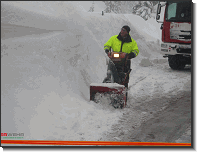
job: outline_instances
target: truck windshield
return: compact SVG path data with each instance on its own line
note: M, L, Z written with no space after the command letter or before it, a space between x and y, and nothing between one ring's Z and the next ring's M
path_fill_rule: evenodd
M190 0L189 2L187 1L183 1L185 2L168 2L168 6L166 10L166 21L182 22L191 22L191 4Z

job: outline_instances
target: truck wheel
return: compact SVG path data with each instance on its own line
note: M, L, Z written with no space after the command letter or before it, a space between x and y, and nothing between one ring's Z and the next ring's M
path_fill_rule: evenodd
M168 55L168 59L169 65L170 67L175 70L179 70L184 68L186 64L184 61L184 58L181 56L175 55L171 56L173 55L169 56Z

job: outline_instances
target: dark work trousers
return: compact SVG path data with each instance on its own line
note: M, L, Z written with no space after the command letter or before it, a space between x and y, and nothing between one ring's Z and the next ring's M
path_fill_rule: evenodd
M120 83L120 79L118 75L118 72L115 65L111 59L109 59L108 70L110 70L112 73L113 79L114 77L114 82L116 83Z
M106 70L110 70L112 74L114 80L114 84L115 83L121 84L121 79L122 77L120 79L120 76L124 76L123 77L123 79L125 75L120 74L123 72L126 73L130 70L131 61L129 59L127 62L126 66L124 66L124 70L125 71L121 70L123 67L119 65L115 65L111 59L109 59L108 65L108 69ZM104 83L106 79L105 77L104 81ZM118 72L119 70L119 74Z

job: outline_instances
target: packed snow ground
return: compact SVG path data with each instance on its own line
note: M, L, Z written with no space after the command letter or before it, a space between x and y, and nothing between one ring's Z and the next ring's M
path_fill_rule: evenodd
M128 105L132 105L135 99L144 100L148 97L158 96L162 97L162 94L169 93L176 89L181 90L186 89L185 83L191 82L191 75L186 74L181 78L177 80L177 73L170 75L165 74L165 70L154 68L152 66L162 65L167 65L167 59L164 59L160 53L160 25L155 20L151 19L146 22L140 17L132 14L107 14L101 15L102 3L98 2L98 12L91 13L87 12L82 2L75 2L79 4L77 5L73 2L35 2L1 2L1 25L2 29L1 40L1 56L2 70L1 99L2 121L1 132L21 132L25 134L24 139L65 140L96 141L102 139L102 135L109 131L112 125L116 123L123 114L124 109L113 109L113 107L95 103L89 100L89 85L92 83L101 83L106 75L107 66L106 63L107 57L103 50L103 45L111 36L119 33L122 25L129 25L131 29L130 35L137 41L140 52L138 56L132 60L132 71L130 75L130 87L129 98ZM148 80L139 82L145 78Z

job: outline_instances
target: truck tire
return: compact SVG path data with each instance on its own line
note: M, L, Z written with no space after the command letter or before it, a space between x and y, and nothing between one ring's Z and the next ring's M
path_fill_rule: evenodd
M172 69L177 70L184 69L184 68L186 64L184 60L184 57L183 57L179 55L170 55L172 56L168 56L168 61L169 65Z

